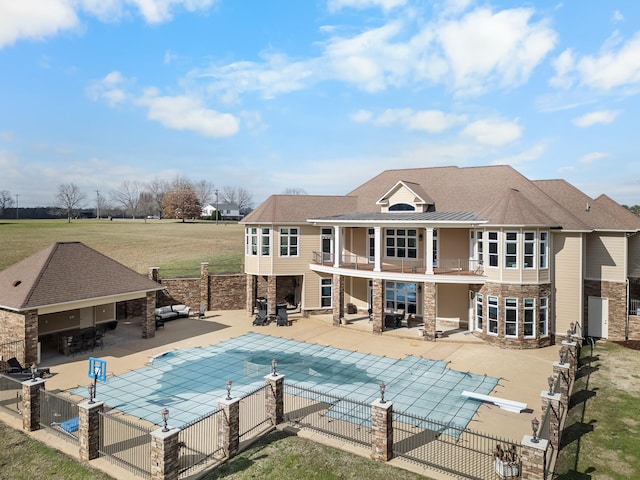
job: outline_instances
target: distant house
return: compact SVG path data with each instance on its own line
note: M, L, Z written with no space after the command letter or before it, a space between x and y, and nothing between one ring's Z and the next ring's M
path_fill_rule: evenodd
M605 195L593 199L564 180L530 180L509 166L396 169L381 172L345 196L273 195L242 220L245 227L245 270L247 278L247 309L252 312L257 298L265 297L272 315L278 303L290 298L306 313L332 313L334 324L339 325L348 304L371 316L373 333L384 333L388 319L401 312L424 323L424 338L435 339L439 324L452 324L485 342L509 348L538 348L561 342L572 325L578 325L578 334L615 340L640 337L640 229L640 219Z
M237 205L223 203L217 204L220 215L220 220L240 220L242 216ZM208 203L202 210L201 217L211 217L215 215L216 207Z

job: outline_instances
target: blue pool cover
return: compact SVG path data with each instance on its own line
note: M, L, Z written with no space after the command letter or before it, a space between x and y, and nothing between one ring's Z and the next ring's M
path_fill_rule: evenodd
M170 411L170 426L179 427L217 409L217 402L226 397L226 381L232 380L232 397L237 398L264 385L264 376L271 372L272 359L277 359L277 372L285 376L285 382L361 402L372 402L379 397L379 384L383 381L386 385L385 399L393 401L394 410L465 428L481 403L461 395L464 390L488 395L498 383L496 378L448 369L446 362L411 356L401 359L396 359L254 333L250 333L211 346L169 351L156 357L149 365L108 379L106 383L98 383L96 399L112 407L155 424L161 424L160 411L166 406ZM87 397L87 387L77 387L72 393Z

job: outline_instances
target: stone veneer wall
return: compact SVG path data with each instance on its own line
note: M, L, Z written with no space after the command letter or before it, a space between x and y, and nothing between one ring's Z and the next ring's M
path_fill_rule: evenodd
M160 305L160 301L158 306L161 306L173 304L183 304L191 307L192 313L195 309L197 313L200 303L200 278L186 278L184 279L162 279L160 283L167 288L167 292L170 298L168 300L164 299L162 305ZM159 299L162 297L158 295Z
M246 275L242 274L231 274L227 275L209 275L209 310L239 310L245 308L247 295L246 288Z
M524 338L523 330L524 308L524 298L536 298L536 307L539 308L538 297L549 297L549 323L548 328L549 332L553 331L551 323L553 306L551 294L551 284L545 284L523 285L487 283L481 288L472 290L483 295L483 309L484 315L482 332L474 330L473 334L488 343L507 348L520 349L541 348L552 344L552 335L540 338L537 327L538 315L538 309L535 314L536 330L536 338ZM504 302L505 298L518 298L518 338L507 338L504 334L504 325L505 313ZM487 334L488 322L487 296L498 296L498 335L491 335Z
M629 315L629 325L628 340L640 340L640 316L634 315Z
M588 296L605 297L609 299L608 304L609 308L608 317L609 322L608 329L608 339L615 341L622 341L626 339L627 288L626 283L591 280L584 280L584 303L583 303L585 335L589 335L588 328L589 321L588 314Z
M23 341L25 334L25 316L22 314L0 309L0 338L3 340L0 343L10 343L16 341ZM18 359L21 363L25 363L24 352L21 351Z

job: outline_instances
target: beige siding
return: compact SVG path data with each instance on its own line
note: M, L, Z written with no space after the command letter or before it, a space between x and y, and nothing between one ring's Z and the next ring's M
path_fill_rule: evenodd
M466 262L469 257L469 229L440 229L438 232L439 254L439 259L448 260L462 259Z
M605 233L598 232L588 234L586 244L585 273L585 278L589 279L618 282L624 282L626 279L626 267L625 263L626 259L626 237L624 233Z
M314 272L310 272L305 275L304 284L304 304L306 309L317 309L321 308L320 303L320 282L321 278L332 278L332 275L321 275Z
M388 206L383 207L381 211L386 212L388 211L388 207L395 204L404 203L415 206L415 194L412 194L408 189L404 188L400 188L395 192L393 193L389 199Z
M628 268L629 276L640 277L640 233L630 236L628 246L629 250L628 263Z
M467 285L457 284L438 284L437 309L437 313L438 319L456 322L462 322L466 324L468 318L469 306L469 290Z
M556 320L550 326L550 331L563 335L570 327L571 322L579 322L582 326L583 322L582 293L582 256L583 244L582 235L578 233L554 233L552 240L552 258L555 275L554 287L555 291L555 297L551 305L551 316Z

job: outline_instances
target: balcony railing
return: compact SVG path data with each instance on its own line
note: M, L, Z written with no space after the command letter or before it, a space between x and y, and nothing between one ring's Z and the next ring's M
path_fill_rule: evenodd
M481 262L476 260L462 259L440 259L437 266L432 267L434 274L449 275L485 275ZM386 272L416 274L426 274L426 267L423 259L412 259L400 258L390 261L388 260L381 262L381 271ZM339 268L367 271L373 271L374 267L374 260L368 257L348 254L341 256L339 263ZM334 254L330 253L317 252L313 252L313 263L330 267L334 267Z
M632 315L636 315L640 316L640 299L635 299L631 298L630 300L629 298L629 314Z

